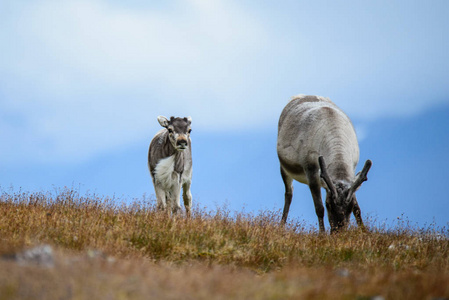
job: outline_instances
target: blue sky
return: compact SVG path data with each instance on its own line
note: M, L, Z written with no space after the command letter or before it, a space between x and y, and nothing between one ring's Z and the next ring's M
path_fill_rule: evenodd
M0 187L31 191L52 190L56 187L71 186L105 195L114 195L129 199L155 195L146 166L148 143L160 127L156 119L158 115L192 116L194 168L192 191L195 203L212 208L226 202L231 209L253 211L283 208L283 192L276 152L276 128L279 115L291 96L301 93L328 96L351 117L358 133L362 161L371 158L374 164L368 180L357 193L363 216L370 215L380 222L393 222L402 215L422 226L434 222L439 226L446 226L449 200L445 188L448 176L449 122L449 1L217 1L197 0L175 1L60 1L38 0L34 1L4 0L0 5ZM290 216L305 220L315 226L317 222L310 193L306 186L296 183Z

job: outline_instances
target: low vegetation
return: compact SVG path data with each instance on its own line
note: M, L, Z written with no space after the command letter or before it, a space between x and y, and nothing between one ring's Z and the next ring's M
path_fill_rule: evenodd
M0 255L0 299L235 299L373 299L426 299L449 298L449 231L445 228L414 228L404 222L392 228L378 228L367 223L367 232L361 232L355 226L345 232L334 235L321 235L313 228L297 220L290 221L285 227L279 226L281 212L262 211L256 214L230 211L224 207L212 211L194 206L191 219L180 216L172 217L156 211L154 201L134 200L130 203L95 195L82 196L69 188L51 193L3 192L0 198ZM44 244L53 248L54 265L44 266L34 263L20 263L14 259L16 253Z

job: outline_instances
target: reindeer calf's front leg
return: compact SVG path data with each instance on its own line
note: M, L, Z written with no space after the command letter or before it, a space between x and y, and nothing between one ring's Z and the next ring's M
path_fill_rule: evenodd
M190 189L190 182L188 182L183 185L183 200L186 211L187 218L191 216L191 212L192 196Z
M170 199L172 211L173 214L177 214L180 210L181 212L180 199L181 190L181 186L178 182L173 188Z
M165 210L167 206L166 197L166 193L164 189L156 185L155 186L155 190L157 202L157 206L158 210Z

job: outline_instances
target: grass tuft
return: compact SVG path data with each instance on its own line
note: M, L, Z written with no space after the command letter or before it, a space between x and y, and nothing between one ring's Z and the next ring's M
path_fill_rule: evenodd
M0 261L4 271L7 266L11 272L0 271L0 289L1 299L21 299L18 280L32 291L46 285L41 281L70 268L76 269L68 282L58 278L60 286L55 291L71 289L68 299L80 297L107 298L111 290L115 298L145 298L147 290L143 283L150 286L158 281L155 294L167 298L176 298L187 293L198 299L221 295L225 298L295 298L299 295L304 299L368 299L377 295L394 299L423 299L431 297L449 297L449 233L447 228L416 228L405 222L399 222L394 228L381 228L368 225L365 233L352 226L348 231L333 235L320 235L312 227L293 219L284 227L280 227L280 211L261 211L257 213L231 212L225 207L210 211L195 205L190 220L181 215L172 217L163 212L158 212L153 202L143 199L126 204L112 198L89 194L81 196L77 191L65 188L52 193L3 192L0 197L0 254L4 257L35 245L48 244L55 248L65 263L56 264L56 271L50 274L48 270L33 269L32 273L5 259ZM114 265L93 264L90 257L93 249L104 253L103 257L113 257ZM93 283L86 283L84 277L87 272L97 274L91 279L103 288L84 296L83 286L88 292ZM171 280L187 277L191 286L170 286ZM146 280L155 276L149 269L156 269L159 277L150 284ZM47 299L65 298L64 291L54 297L44 293ZM110 282L94 277L103 272ZM229 280L231 287L217 283L224 279ZM79 261L76 267L66 261ZM218 287L203 287L207 283ZM205 281L204 274L210 277Z

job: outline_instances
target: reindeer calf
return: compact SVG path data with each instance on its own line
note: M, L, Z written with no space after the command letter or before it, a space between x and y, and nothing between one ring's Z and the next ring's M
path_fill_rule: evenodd
M171 117L169 121L165 116L159 116L158 121L164 129L160 130L154 137L150 143L148 155L148 165L154 186L156 195L158 208L164 210L168 207L174 214L181 210L180 200L181 186L183 190L183 198L187 216L190 216L192 199L190 189L192 174L192 162L190 132L191 132L191 117L183 118L179 118Z

